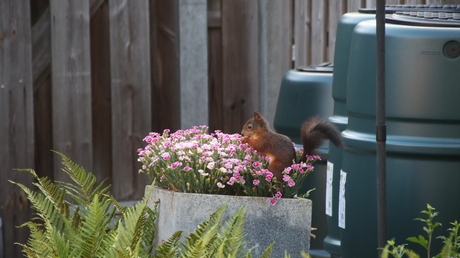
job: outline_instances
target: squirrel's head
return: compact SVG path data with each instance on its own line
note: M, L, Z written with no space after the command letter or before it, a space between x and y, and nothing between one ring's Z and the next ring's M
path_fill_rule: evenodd
M242 135L250 137L256 133L261 130L269 130L267 121L264 119L258 111L254 111L254 117L248 120L245 124L241 132Z

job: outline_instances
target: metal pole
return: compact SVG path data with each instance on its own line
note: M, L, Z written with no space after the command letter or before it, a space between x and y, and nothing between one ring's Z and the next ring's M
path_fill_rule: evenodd
M377 197L378 243L378 247L383 247L386 245L387 237L387 221L386 217L387 213L386 200L386 143L385 100L385 0L377 0L376 4L376 137L377 147L376 151L377 163Z

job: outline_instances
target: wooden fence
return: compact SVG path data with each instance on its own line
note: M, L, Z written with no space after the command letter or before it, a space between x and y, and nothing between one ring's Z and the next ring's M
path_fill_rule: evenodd
M12 170L16 168L34 168L39 175L59 180L67 180L62 172L59 158L49 150L55 150L63 153L95 174L100 180L107 178L112 187L112 192L119 201L137 199L142 196L147 179L144 175L139 175L136 149L143 146L141 139L151 131L174 130L207 123L212 130L219 129L229 133L239 132L241 127L256 108L273 121L281 79L284 73L294 67L333 61L337 23L342 13L355 11L360 7L375 7L375 0L173 0L1 0L0 6L0 216L3 221L3 257L20 257L20 247L12 245L17 241L25 244L28 231L14 228L31 218L31 212L25 194L7 180L11 180L31 186L31 178L25 173ZM449 1L411 0L388 0L386 4L440 4Z

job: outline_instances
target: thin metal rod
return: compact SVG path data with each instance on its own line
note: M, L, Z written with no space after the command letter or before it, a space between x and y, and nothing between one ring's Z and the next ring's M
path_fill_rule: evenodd
M376 120L377 162L377 197L378 243L379 247L383 247L386 245L387 237L387 225L386 174L386 140L385 99L385 0L377 0L376 11Z

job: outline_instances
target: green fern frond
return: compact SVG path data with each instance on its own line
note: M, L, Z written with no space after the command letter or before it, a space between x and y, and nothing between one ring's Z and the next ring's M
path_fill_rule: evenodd
M180 257L208 257L209 250L212 250L211 246L214 245L214 241L217 239L219 227L219 224L222 219L223 213L226 209L226 205L223 205L210 215L210 218L206 221L204 221L198 225L197 229L189 235L186 239L186 245L184 245L185 252Z
M153 243L154 237L155 239L156 229L156 221L158 213L157 207L158 205L158 201L155 205L154 209L146 209L147 213L147 219L145 223L144 231L144 235L142 240L144 249L145 249L147 253L152 253L155 247Z
M233 215L226 223L226 227L222 229L222 240L219 247L219 253L226 256L235 257L241 257L243 249L247 244L244 240L246 235L244 228L244 216L247 210L247 206L243 206L236 211Z
M195 241L199 240L204 234L220 222L222 218L223 213L226 209L226 205L222 205L224 206L219 207L216 211L212 213L207 221L203 221L198 225L196 230L189 235L186 239L187 239L187 244L189 245L193 245Z
M103 247L107 237L106 231L109 225L111 220L111 216L108 216L111 202L109 198L95 194L92 201L87 208L88 212L85 220L81 224L81 235L80 240L77 244L81 249L84 257L101 257L105 251L102 247Z
M111 186L103 187L105 180L100 183L99 185L95 186L97 180L95 176L91 173L87 173L84 168L79 165L71 160L63 154L55 151L54 152L61 156L64 167L62 170L67 173L76 185L63 182L60 183L70 191L68 193L75 201L81 205L86 205L92 201L95 194L105 194Z
M260 258L270 258L271 256L272 249L275 243L271 243L264 251L261 255Z
M157 214L150 211L150 209L147 205L147 203L150 193L149 193L139 202L135 205L126 209L122 214L124 224L119 223L117 226L117 239L116 237L113 247L120 253L146 253L150 252L152 248L153 238L150 231L146 237L146 231L154 229L154 225L150 225L151 222L155 220L149 216L154 216ZM148 247L148 249L143 249L140 247ZM143 241L149 241L149 243Z
M156 248L155 250L157 254L153 257L156 258L170 258L177 257L177 255L180 249L180 239L183 232L184 231L176 231L168 240L161 245Z

